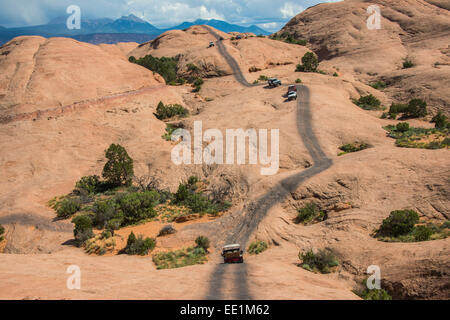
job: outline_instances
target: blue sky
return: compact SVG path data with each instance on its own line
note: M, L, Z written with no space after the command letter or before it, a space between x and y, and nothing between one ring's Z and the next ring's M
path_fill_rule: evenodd
M288 20L308 7L321 2L335 2L320 0L0 0L0 25L7 27L12 27L43 24L56 17L66 15L66 7L74 4L80 6L84 18L100 18L104 17L117 18L123 15L134 14L158 27L165 27L172 26L184 21L192 21L199 18L206 19L214 18L237 24L246 25L255 24L270 31L278 31Z

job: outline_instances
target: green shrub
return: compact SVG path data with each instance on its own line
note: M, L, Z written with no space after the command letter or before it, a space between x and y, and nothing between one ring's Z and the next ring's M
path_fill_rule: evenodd
M59 218L67 218L79 211L81 208L81 203L79 199L77 198L66 198L56 203L54 207Z
M354 103L364 110L376 110L380 109L381 105L381 101L371 94L364 96L362 96L357 100L354 101Z
M311 203L306 204L306 206L298 209L298 214L296 218L296 222L299 223L304 223L306 224L313 221L319 221L317 222L323 221L325 217L325 213L320 210L318 206L313 202L309 202Z
M377 81L377 82L370 84L370 86L377 90L386 88L387 86L387 84L385 82L381 81Z
M329 273L331 268L335 267L339 265L338 261L332 250L328 248L323 249L319 249L317 253L314 253L312 249L309 250L304 253L300 252L299 254L299 258L302 262L301 266L305 269L311 271L318 271L321 273Z
M221 211L228 209L229 205L227 202L223 201L218 202L214 202L210 200L206 196L201 193L196 192L196 184L198 181L198 177L190 177L187 183L181 183L179 186L177 191L174 195L173 204L178 205L183 205L190 209L194 213L200 213L202 214L207 213L212 214L216 214Z
M5 229L0 223L0 240L1 242L4 238Z
M250 73L257 72L261 71L261 69L254 66L253 66L249 68L249 71Z
M434 123L435 123L435 128L441 129L448 128L450 123L447 121L447 117L440 111L432 118L431 122Z
M92 175L90 176L86 176L81 178L76 184L75 188L80 191L83 190L88 194L93 194L98 192L101 184L100 179L100 177L96 175Z
M136 63L137 59L133 56L130 56L129 58L129 62L134 63Z
M129 255L144 255L148 254L148 252L154 249L156 245L156 240L152 238L148 238L148 237L144 239L142 235L139 235L137 238L132 231L128 237L126 246L123 250L123 252Z
M311 52L307 52L302 58L302 63L301 65L297 65L296 71L299 72L317 72L317 69L319 64L317 56L313 53Z
M264 75L260 75L258 79L258 80L263 81L267 81L269 78L268 77Z
M105 151L105 155L107 159L107 161L103 169L102 176L112 185L118 186L125 185L130 185L132 181L132 177L134 176L133 160L128 154L124 147L118 144L111 144L109 148Z
M425 241L429 240L432 234L433 234L433 230L430 228L426 226L421 225L414 228L413 234L416 241Z
M161 101L160 101L156 109L156 111L155 115L159 120L163 120L171 118L175 116L186 117L189 113L187 109L182 106L178 104L172 104L166 105Z
M416 224L419 222L419 217L417 213L413 210L397 210L391 212L389 217L383 220L382 224L378 232L379 235L384 236L396 237L398 236L405 235L411 232Z
M189 63L187 65L187 70L190 72L194 73L198 73L200 70L195 64Z
M92 209L94 213L93 220L93 225L99 229L107 227L109 221L117 217L119 212L118 213L118 208L114 199L107 199L105 200L98 200L93 204ZM122 217L121 222L121 224L123 219ZM116 228L112 230L119 229Z
M156 216L154 208L160 201L160 194L156 191L152 190L152 191L137 192L133 192L120 195L116 197L116 202L120 209L123 214L123 225L131 225Z
M74 233L75 240L77 245L80 246L84 244L86 240L87 240L94 237L94 234L92 228L92 221L90 217L86 215L80 215L73 218L71 222L75 224Z
M250 254L259 254L266 250L267 250L268 246L266 242L264 241L253 241L249 246L247 250Z
M404 69L411 68L415 65L414 64L411 60L407 59L405 59L403 63L403 67Z
M201 248L207 252L210 246L210 241L207 237L203 236L198 236L195 240L196 246L200 248Z
M351 143L340 146L339 149L344 152L338 155L341 155L347 153L349 153L361 151L366 149L369 148L369 144L361 142L353 142L355 143Z
M295 81L295 83L302 83L302 80L299 78L298 77Z
M409 129L410 128L409 123L405 122L399 122L401 123L397 123L396 128L397 131L400 132L407 132Z
M177 74L178 68L177 70L178 58L166 58L168 57L157 58L150 55L140 58L134 62L138 64L161 75L165 79L166 83L169 83L177 80Z
M420 99L412 99L408 104L407 110L404 114L405 117L413 118L417 118L424 117L427 115L427 106L426 102Z
M166 128L165 129L166 132L163 136L162 134L162 138L166 140L167 141L171 141L173 132L178 129L177 127L171 124L166 124Z
M333 75L333 77L338 77L339 76L337 72L334 72Z
M360 296L365 300L392 300L392 298L387 291L381 288L382 289L376 289L368 290L368 289Z

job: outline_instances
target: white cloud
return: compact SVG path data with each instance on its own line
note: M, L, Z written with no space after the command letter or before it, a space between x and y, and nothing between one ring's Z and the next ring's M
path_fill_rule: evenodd
M286 2L283 7L280 8L280 12L281 12L283 18L291 18L299 13L304 10L302 6L295 4L294 4L290 2Z

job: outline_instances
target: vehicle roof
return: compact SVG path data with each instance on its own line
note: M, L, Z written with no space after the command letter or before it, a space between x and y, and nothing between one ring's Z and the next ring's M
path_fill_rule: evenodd
M231 244L229 245L225 245L223 248L223 250L234 249L240 248L240 244Z

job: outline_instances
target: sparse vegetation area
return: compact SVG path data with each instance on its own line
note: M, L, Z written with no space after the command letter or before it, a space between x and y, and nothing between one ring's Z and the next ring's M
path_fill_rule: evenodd
M414 67L415 65L411 60L407 58L407 60L406 58L403 62L403 69L406 69Z
M364 150L368 148L369 148L369 144L362 142L355 142L351 143L345 144L339 147L339 149L343 152L338 153L338 156L344 155L344 154L356 152Z
M164 120L169 119L175 117L184 117L188 116L189 112L187 109L182 106L178 104L170 104L166 105L161 101L160 101L156 109L156 111L155 116L160 120Z
M384 89L388 86L387 85L384 81L379 81L375 82L369 85L373 88L378 90L383 89Z
M381 101L371 94L365 96L361 96L358 100L353 100L353 103L365 110L379 110L382 108L381 105Z
M312 52L307 52L302 58L302 64L298 64L295 71L298 72L319 72L318 68L319 64L317 56Z
M306 47L307 41L303 39L296 39L296 36L291 34L288 32L284 32L279 35L277 33L269 37L270 39L275 40L282 41L287 43L301 45Z
M374 288L375 289L369 289L367 286L367 279L363 279L361 286L362 288L358 290L354 290L353 292L360 297L365 300L392 300L391 296L386 290L382 288L378 289Z
M147 56L137 59L134 57L130 57L129 60L130 62L135 63L144 67L152 71L161 75L165 79L166 83L172 83L178 81L177 75L178 67L177 69L178 59L171 57L166 57L158 58L151 55L145 55Z
M152 238L148 238L148 237L144 239L142 235L139 235L137 238L132 231L128 237L126 246L123 250L123 253L130 255L147 255L149 251L153 250L155 248L156 244L156 240Z
M253 241L249 246L247 250L249 254L255 254L255 255L259 254L268 249L268 244L264 241Z
M331 273L332 269L338 266L339 262L334 253L332 249L327 248L323 249L319 249L316 254L312 249L305 252L299 252L299 258L301 262L300 266L306 270L313 272L317 272L325 274L326 273Z
M423 117L427 115L427 106L426 102L420 99L413 99L407 104L395 104L393 103L390 107L389 111L389 115L391 119L396 119L399 114L401 114L403 119L410 118L418 118Z
M104 230L104 233L114 235L114 231L126 226L134 225L157 219L164 221L173 221L183 217L187 217L194 213L200 216L207 214L216 215L221 211L227 210L231 204L223 199L222 195L215 195L207 196L203 192L206 186L206 181L201 181L195 176L190 177L188 181L179 185L178 191L174 194L166 190L158 189L159 182L151 177L134 177L133 170L133 161L124 148L119 145L113 145L105 152L108 160L104 170L104 177L109 179L109 182L102 181L96 176L84 177L77 182L75 191L85 194L79 197L73 193L63 197L49 201L49 206L54 208L58 217L65 218L75 215L72 221L75 225L74 232L76 246L84 246L87 252L92 253L102 254L112 248L112 240L107 241L94 235L93 228ZM152 250L155 244L154 239L140 238L133 240L133 236L124 252L131 254L143 254L147 250ZM200 237L195 242L206 252L209 246L209 239ZM112 189L97 188L103 184L115 187ZM132 180L136 182L137 186L131 185Z
M418 214L413 210L397 210L391 212L388 218L384 219L380 227L376 232L375 235L379 240L389 242L416 242L446 238L449 234L449 227L450 225L448 221L439 225L431 223L419 223L420 221Z
M178 268L186 266L205 263L207 260L207 250L209 247L209 239L203 236L199 236L196 240L196 246L178 250L174 251L157 253L153 255L152 259L158 269L165 269Z
M435 149L446 148L450 146L449 128L420 128L410 127L408 123L404 122L395 125L390 125L383 127L388 132L388 136L397 140L395 143L398 147L412 148Z
M298 213L296 218L295 221L297 223L302 223L306 225L309 224L324 221L326 217L326 214L320 210L316 203L312 202L310 202L303 207L298 209Z

